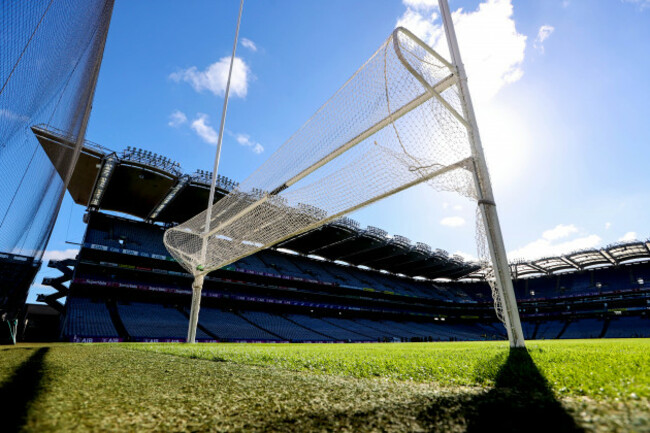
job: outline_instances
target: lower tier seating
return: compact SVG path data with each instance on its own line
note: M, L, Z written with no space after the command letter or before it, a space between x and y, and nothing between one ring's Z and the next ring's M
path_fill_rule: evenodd
M187 335L188 319L185 315L175 308L166 307L159 304L149 304L132 302L128 304L118 303L117 309L124 325L128 333L132 338L139 339L185 339ZM211 337L199 329L197 329L196 339L210 339Z
M645 338L650 337L650 319L646 317L641 317L638 316L634 317L624 317L613 319L610 322L606 332L605 337L610 338Z
M319 317L307 314L285 314L257 311L227 311L206 306L200 310L197 340L252 341L334 342L339 341L359 342L368 341L454 341L499 340L507 339L504 326L498 322L476 322L452 323L441 321L387 320L330 316ZM65 339L76 338L111 338L120 337L116 328L121 320L128 337L137 341L148 340L185 339L187 333L188 315L178 308L159 304L136 302L117 302L115 324L106 303L83 298L68 297L62 335ZM608 323L602 319L591 318L534 322L523 321L522 325L526 339L564 339L597 338L603 335L609 338L650 337L650 319L643 316L613 318Z
M236 314L232 312L211 308L201 308L199 318L199 323L220 339L245 340L280 340L279 338L255 326Z
M115 328L111 319L110 314L105 302L101 301L96 302L83 298L69 298L66 307L66 317L63 331L65 336L72 337L117 337L118 333Z

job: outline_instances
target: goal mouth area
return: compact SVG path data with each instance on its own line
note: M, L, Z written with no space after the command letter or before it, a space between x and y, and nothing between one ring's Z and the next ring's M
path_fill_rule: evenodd
M193 275L202 275L324 224L398 192L424 182L441 191L453 191L475 199L473 164L466 123L463 118L456 78L452 65L406 29L398 27L361 68L295 133L255 171L226 196L212 206L210 223L206 228L206 211L165 232L164 242L171 255Z

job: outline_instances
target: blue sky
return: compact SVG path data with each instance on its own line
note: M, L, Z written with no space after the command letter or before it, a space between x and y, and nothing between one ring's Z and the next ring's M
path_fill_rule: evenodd
M648 238L647 211L650 207L649 145L650 93L650 1L646 0L555 0L533 1L489 0L450 0L490 170L509 258L532 258L603 245L623 239ZM407 27L447 57L435 0L315 1L245 1L235 72L219 172L238 181L244 179L290 136L370 57L398 23ZM117 151L132 145L176 159L188 173L198 169L211 170L223 97L223 78L234 35L239 1L116 1L87 138ZM464 199L420 186L350 215L365 225L371 225L466 256L476 256L474 220L475 205ZM64 241L80 242L86 226L81 221L84 210L66 197L45 258L72 256L76 247ZM30 300L47 289L36 287L30 292Z

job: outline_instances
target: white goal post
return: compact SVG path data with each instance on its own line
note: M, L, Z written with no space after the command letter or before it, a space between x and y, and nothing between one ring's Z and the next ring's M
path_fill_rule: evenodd
M511 346L522 347L524 342L489 179L458 49L451 49L453 62L448 62L405 28L397 28L364 65L290 138L263 164L237 187L207 210L165 232L164 242L171 255L194 276L192 308L188 341L193 343L204 275L282 241L318 227L328 222L417 184L426 183L441 191L452 191L477 200L482 213L496 279L496 286ZM455 43L455 35L445 19L450 46ZM441 1L443 16L447 2Z

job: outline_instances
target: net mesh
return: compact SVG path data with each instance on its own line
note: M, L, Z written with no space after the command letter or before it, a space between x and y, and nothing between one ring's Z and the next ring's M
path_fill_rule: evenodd
M0 3L0 115L0 181L2 188L0 195L0 251L25 255L40 260L52 230L64 192L64 179L58 175L55 166L59 167L61 172L70 174L80 150L74 147L83 131L84 115L91 102L95 82L93 78L101 60L113 6L113 0L45 0L23 2L9 1ZM39 124L51 129L58 129L71 145L69 151L46 154L30 129Z
M498 320L505 324L504 312L503 305L497 279L492 266L490 254L488 247L487 233L484 222L482 213L479 206L476 207L476 241L479 263L483 269L485 282L486 280L491 288L491 292L494 304L495 313Z
M458 90L450 64L404 29L397 29L362 67L290 138L270 158L229 194L210 208L210 220L206 227L206 211L165 232L165 245L176 260L194 275L205 274L269 246L318 226L413 185L425 182L440 191L451 191L476 199L472 174L468 169L471 152L465 124L458 113L462 112Z

